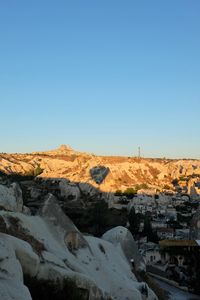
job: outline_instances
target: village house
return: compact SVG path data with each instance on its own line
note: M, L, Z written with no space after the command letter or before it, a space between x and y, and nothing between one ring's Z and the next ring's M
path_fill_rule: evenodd
M155 244L151 246L145 250L144 250L142 254L146 264L151 264L149 265L155 264L161 261L161 255L159 251L159 246L156 244Z
M161 240L166 239L170 239L174 238L175 233L173 228L158 228L157 231L158 238Z

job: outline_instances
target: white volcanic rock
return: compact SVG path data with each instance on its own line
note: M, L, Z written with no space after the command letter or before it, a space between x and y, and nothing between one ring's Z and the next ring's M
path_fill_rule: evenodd
M4 209L4 210L20 212L22 211L23 205L22 192L19 185L16 183L12 183L9 188L6 186L1 184L0 187L0 207Z
M91 300L109 299L108 298L119 300L142 300L144 299L153 300L157 299L153 292L148 288L148 297L142 294L144 283L139 283L132 272L131 267L121 246L117 247L110 242L90 236L83 236L71 221L62 211L57 204L55 199L52 195L48 195L43 207L41 208L39 216L30 216L19 213L0 211L0 216L4 219L6 224L9 224L9 218L13 217L18 220L21 227L21 232L24 232L24 239L28 238L28 243L33 243L31 247L24 246L25 241L20 245L14 238L12 241L13 250L16 254L24 271L32 276L36 273L37 278L51 279L56 280L57 278L61 280L66 277L74 279L78 286L88 290ZM35 241L43 244L44 249L41 249L39 266L35 246ZM28 268L28 264L31 266L36 265L35 269ZM22 256L25 252L25 257Z
M31 215L31 211L30 211L29 207L25 206L23 206L23 208L22 212L27 215Z
M60 179L59 182L59 186L61 194L61 196L65 197L66 199L70 196L72 196L74 201L78 200L80 197L80 190L77 185L74 184L69 182L68 181L64 179Z
M61 155L66 154L70 152L75 153L75 151L70 145L66 145L62 144L64 145L60 145L57 149L44 152L45 153L51 154L54 155L59 154Z
M83 247L87 247L88 245L86 241L83 237L82 235L74 224L64 213L56 201L56 199L52 194L48 194L47 198L43 206L39 211L39 215L43 218L51 229L54 234L56 234L57 238L60 237L60 241L63 243L64 242L66 246L72 250L72 249L76 250Z
M3 300L32 300L30 293L27 287L21 281L12 279L7 279L5 280L0 280L0 299ZM14 263L13 266L14 268Z
M88 183L81 183L83 182L79 183L79 187L82 194L83 193L85 196L96 197L99 195L99 190L95 187Z
M68 145L61 145L58 149L57 151L63 152L70 151L74 151L72 147Z
M129 263L130 263L133 258L134 262L136 270L145 270L145 264L138 250L138 248L131 233L127 228L120 226L118 226L106 232L101 238L112 243L115 247L120 248L125 255Z
M19 239L12 236L8 236L10 237L7 237L11 242L17 258L19 261L22 267L23 271L24 274L28 274L33 277L36 276L37 273L39 268L40 260L38 256L33 250L30 244L24 241Z
M22 268L16 256L15 250L12 243L12 239L8 236L4 234L0 233L0 300L30 300L32 299L27 287L24 286L23 281L23 275Z
M190 195L191 199L195 199L194 200L199 198L199 190L196 186L195 184L200 181L199 180L198 178L198 180L195 178L191 178L188 183L188 194Z

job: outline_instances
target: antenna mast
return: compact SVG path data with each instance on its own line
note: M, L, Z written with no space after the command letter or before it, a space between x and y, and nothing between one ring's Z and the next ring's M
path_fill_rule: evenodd
M138 148L138 157L140 160L141 156L141 150L139 146Z

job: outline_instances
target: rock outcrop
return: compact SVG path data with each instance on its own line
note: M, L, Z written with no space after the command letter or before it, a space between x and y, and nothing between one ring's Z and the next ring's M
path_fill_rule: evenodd
M199 240L200 240L200 205L197 210L193 216L192 221L191 219L190 230L190 239Z
M25 245L25 242L16 239L10 236L0 233L0 300L30 300L32 299L29 291L27 287L23 283L23 271L22 266L19 260L19 256L20 258L22 253L26 253L23 248L30 247L30 245ZM23 260L25 269L27 267L28 262L25 257ZM34 265L30 264L29 269L31 265L34 269ZM31 256L35 254L32 251ZM31 260L31 264L35 262Z
M129 263L134 262L134 267L136 271L143 271L147 268L145 268L145 264L143 259L139 252L138 248L134 240L132 235L128 229L124 227L120 226L118 226L106 232L101 238L112 243L115 247L120 248L125 255Z
M61 192L61 196L65 198L70 200L70 199L75 201L79 200L79 199L81 195L80 189L79 189L78 185L71 183L65 179L60 179L59 182L59 187Z
M16 183L12 183L9 187L5 185L0 184L0 205L1 209L3 209L9 211L22 212L23 206L22 192L19 185Z
M84 236L76 227L73 223L63 212L59 206L55 196L48 194L45 199L43 205L35 216L26 215L20 212L13 212L0 210L0 233L0 274L5 277L0 279L0 290L1 300L31 300L30 294L28 290L23 284L23 275L28 275L36 279L57 280L61 281L65 278L71 278L76 284L77 288L87 291L88 299L93 300L107 299L126 300L130 299L141 300L146 299L153 300L157 299L154 293L142 282L138 282L131 268L129 261L129 247L132 242L130 237L125 228L115 229L126 232L120 243L121 247L116 247L112 238L112 242L90 236ZM129 244L127 252L125 245L126 236ZM143 294L144 286L148 293ZM104 236L110 236L109 233Z

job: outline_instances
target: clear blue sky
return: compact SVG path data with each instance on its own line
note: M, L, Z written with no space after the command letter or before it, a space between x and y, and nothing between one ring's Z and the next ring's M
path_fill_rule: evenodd
M0 101L1 105L0 124L0 152L23 152L52 149L61 144L70 144L74 149L102 154L110 154L133 155L137 153L137 147L141 146L143 156L164 157L193 157L200 158L200 0L194 0L124 0L82 0L78 1L56 0L7 0L0 3Z

